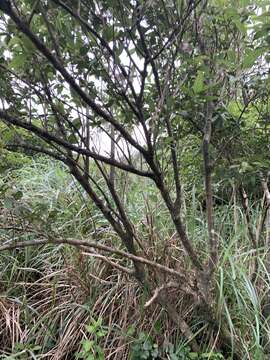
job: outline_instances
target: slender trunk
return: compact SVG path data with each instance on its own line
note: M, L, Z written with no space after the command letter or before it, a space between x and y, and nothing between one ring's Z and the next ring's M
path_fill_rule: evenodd
M89 108L87 105L86 110L86 111L85 130L85 140L86 148L90 150L90 131L89 114ZM85 172L84 172L86 177L90 176L89 175L90 165L90 160L89 156L86 156L85 159Z
M114 125L110 125L110 131L111 141L110 158L113 160L115 160L115 130L113 126ZM113 187L115 187L115 168L114 166L110 166L110 176L109 174L110 181Z
M267 180L262 177L261 181L265 196L267 208L266 221L265 220L266 228L266 236L265 245L268 250L270 243L270 192L268 187Z
M214 228L213 200L212 185L212 168L210 156L210 143L212 131L212 117L213 109L211 103L207 103L205 112L206 120L204 132L203 145L204 173L205 181L206 204L207 220L208 229L209 249L210 254L208 266L209 276L212 274L216 267L218 259L218 240Z

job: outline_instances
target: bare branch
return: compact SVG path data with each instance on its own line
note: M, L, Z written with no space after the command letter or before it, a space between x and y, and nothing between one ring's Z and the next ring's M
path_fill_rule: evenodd
M8 115L6 111L0 110L0 117L6 121L10 124L23 128L35 134L47 142L53 142L59 145L64 147L64 148L75 152L79 154L88 156L94 159L116 167L123 170L142 176L146 177L153 178L153 174L150 172L142 171L135 168L133 166L118 162L119 161L104 156L91 151L87 149L81 148L70 143L54 135L53 135L46 131L30 123L24 122L14 116Z
M170 282L168 284L164 284L161 286L155 289L153 294L151 298L145 303L144 307L145 309L152 305L153 303L157 301L161 291L162 291L166 289L175 287L175 288L179 287L179 285L178 283Z
M86 256L89 256L94 257L98 259L100 259L108 264L121 271L129 275L134 275L134 272L131 270L127 268L120 265L111 259L107 257L96 253L85 252L81 253Z
M249 205L248 202L248 196L243 186L241 184L239 191L246 220L247 224L249 237L253 245L253 248L256 249L257 247L256 237L252 228L251 218Z
M58 245L65 244L77 247L83 246L88 248L92 248L103 251L113 254L119 255L124 258L131 260L136 261L154 268L160 271L171 275L182 281L186 282L187 277L183 272L179 273L179 272L163 265L157 263L148 259L141 257L125 252L121 250L115 249L108 246L99 244L95 242L91 242L84 240L62 239L38 239L40 240L35 240L19 242L13 242L15 243L0 246L0 252L8 250L12 250L18 248L22 248L30 246L37 246L49 244L53 244Z

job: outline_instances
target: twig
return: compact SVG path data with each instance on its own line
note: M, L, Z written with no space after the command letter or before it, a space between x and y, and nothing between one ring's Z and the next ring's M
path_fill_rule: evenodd
M122 266L113 261L107 257L96 253L83 252L82 254L86 256L89 256L94 257L100 259L105 262L119 270L129 275L134 275L134 273L133 271Z
M152 297L145 303L144 307L145 309L149 307L151 305L157 300L159 295L162 290L173 287L178 287L179 285L179 284L172 282L167 283L169 284L164 284L161 286L155 289Z

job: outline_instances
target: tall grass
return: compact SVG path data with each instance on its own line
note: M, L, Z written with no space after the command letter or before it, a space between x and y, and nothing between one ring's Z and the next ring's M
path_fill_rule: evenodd
M189 354L183 355L188 346L175 326L168 318L165 312L154 304L148 308L144 309L147 298L134 281L99 259L83 255L80 250L61 245L57 246L48 245L40 247L32 247L0 253L0 339L1 359L77 359L83 353L86 341L92 340L97 348L101 347L107 359L127 359L131 357L131 349L140 346L159 350L159 358L170 359L188 359ZM49 233L54 236L82 238L93 238L100 242L117 241L113 232L104 225L104 220L89 201L85 201L85 194L68 174L64 167L50 160L40 158L2 179L2 198L0 239L2 243L17 240L35 239ZM243 359L261 360L269 355L269 323L262 315L262 301L269 290L269 276L265 262L268 249L263 247L256 252L252 249L243 212L236 204L220 207L216 213L216 227L220 242L220 261L216 276L216 312L221 328L225 323L237 343L232 346L241 346L244 350ZM172 223L167 220L166 211L153 187L146 183L139 183L130 181L126 191L125 204L141 239L152 257L175 268L188 268L188 261L175 238ZM202 346L209 359L218 347L218 338L212 337L204 331L205 326L190 295L172 290L170 296L175 302L179 311L190 324L201 340ZM200 210L197 199L193 198L186 210L185 219L188 233L200 250L202 256L206 255L207 226L204 212ZM87 331L97 319L101 319L102 336ZM259 264L258 276L255 283L250 280L256 256ZM23 194L6 206L5 199L19 191ZM258 206L253 206L252 217L255 226L260 210ZM147 187L147 197L137 190L143 186Z

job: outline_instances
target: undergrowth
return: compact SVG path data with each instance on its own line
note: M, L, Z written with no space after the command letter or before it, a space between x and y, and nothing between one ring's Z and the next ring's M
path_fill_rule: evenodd
M179 331L161 308L154 304L145 310L144 305L148 298L131 278L115 270L110 264L103 261L93 252L92 256L84 255L83 251L62 245L37 246L0 253L0 339L1 359L151 359L199 359L233 359L233 355L220 353L218 340L204 331L205 325L189 295L172 290L170 296L176 299L177 309L189 323L200 342L203 349L201 353L192 352L188 343L184 341ZM1 178L1 197L1 245L13 241L36 239L48 236L95 240L101 243L119 245L116 237L89 201L85 201L85 194L67 173L64 167L54 162L41 158ZM231 332L244 349L243 359L261 360L268 357L269 349L269 323L262 315L262 301L269 290L269 275L265 266L266 248L252 250L243 213L238 204L229 204L216 211L216 226L221 245L219 266L216 275L216 311L220 324L226 323ZM158 195L149 184L138 184L131 181L125 190L125 202L140 238L147 246L149 256L176 269L188 268L188 261L176 240L172 225L166 218L166 211L160 204ZM189 235L197 244L204 257L207 228L204 212L200 210L197 200L193 198L184 215ZM250 281L256 257L258 261L257 279L254 283ZM252 216L254 228L260 211L256 203L252 210ZM138 190L138 186L148 186L149 196L145 197Z

